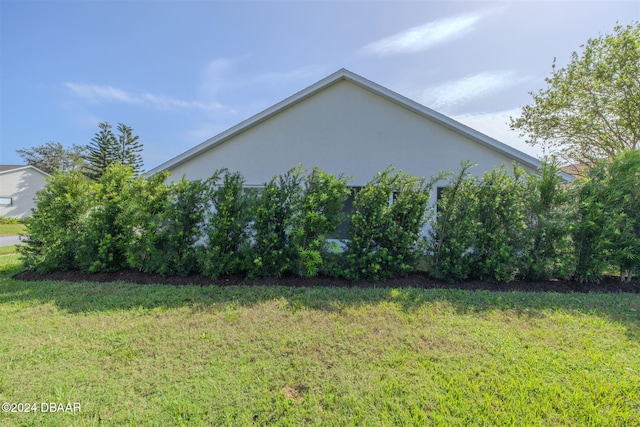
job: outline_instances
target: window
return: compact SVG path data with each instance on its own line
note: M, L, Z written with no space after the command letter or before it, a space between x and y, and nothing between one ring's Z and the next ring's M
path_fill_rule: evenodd
M354 209L355 194L360 191L362 187L349 187L351 191L350 196L346 200L342 212L346 217L340 224L337 229L335 233L329 237L340 239L346 239L349 225L349 216L353 213Z
M8 206L12 205L12 198L8 197L0 197L0 206Z
M437 213L440 212L440 206L439 202L443 196L444 192L449 188L447 187L440 187L440 186L436 188L436 211Z

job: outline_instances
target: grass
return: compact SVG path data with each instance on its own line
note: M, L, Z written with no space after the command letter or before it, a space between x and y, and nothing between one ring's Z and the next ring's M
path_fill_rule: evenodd
M0 257L0 398L0 402L32 402L81 403L80 413L0 413L0 425L337 425L594 425L637 425L640 418L640 294L587 294L501 293L447 290L254 287L177 287L121 283L19 282L9 277L21 268L16 254Z
M0 255L4 255L13 254L17 253L16 245L11 245L9 246L0 246Z
M24 233L26 229L24 224L18 223L12 223L8 224L0 223L0 236L5 235L15 235L19 234Z

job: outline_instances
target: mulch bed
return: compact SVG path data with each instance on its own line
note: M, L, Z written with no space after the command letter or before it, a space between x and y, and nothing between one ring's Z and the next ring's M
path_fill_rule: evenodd
M14 279L30 281L53 280L76 281L111 282L119 281L140 284L162 284L178 286L188 285L205 286L213 285L222 286L240 285L245 286L270 286L311 287L321 286L330 287L385 287L389 288L410 287L428 289L452 289L506 291L552 292L566 293L577 292L583 293L590 292L601 292L610 293L621 292L640 293L640 281L634 280L630 283L621 283L618 277L606 277L598 284L584 284L574 281L530 281L492 282L473 280L456 283L450 283L439 281L430 277L426 273L418 272L413 273L404 278L392 279L384 282L352 281L328 277L301 278L297 277L269 278L254 280L233 276L214 279L199 275L194 275L183 277L173 276L169 277L156 274L146 273L135 270L125 270L113 273L100 273L90 274L75 270L71 271L44 273L26 270L15 275Z

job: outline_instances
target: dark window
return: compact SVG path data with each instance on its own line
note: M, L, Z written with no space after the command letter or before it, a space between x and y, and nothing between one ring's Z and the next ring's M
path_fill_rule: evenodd
M449 187L437 187L436 190L436 213L440 212L440 205L439 203L444 193L447 189Z
M355 194L363 187L350 187L351 193L345 202L342 212L345 218L340 224L335 232L329 237L340 239L346 239L349 225L349 221L350 215L354 212L354 208Z

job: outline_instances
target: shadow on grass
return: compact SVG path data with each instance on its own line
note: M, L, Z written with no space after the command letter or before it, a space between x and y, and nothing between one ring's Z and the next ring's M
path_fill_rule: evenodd
M507 310L513 311L519 316L536 317L547 311L557 311L595 315L608 318L625 326L630 339L640 341L640 293L569 293L565 294L548 292L498 292L483 290L433 289L366 287L353 288L316 286L312 287L270 286L190 286L144 285L121 282L100 283L96 282L44 281L33 282L13 280L9 274L20 270L0 271L0 304L23 303L31 304L52 303L62 310L72 313L79 313L163 308L168 309L186 307L196 310L224 308L230 304L241 306L250 306L274 300L284 301L286 307L295 310L306 309L339 312L350 307L394 303L405 311L412 311L431 304L446 303L460 314Z

